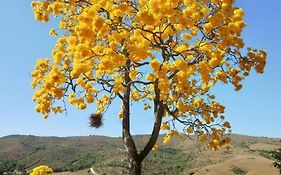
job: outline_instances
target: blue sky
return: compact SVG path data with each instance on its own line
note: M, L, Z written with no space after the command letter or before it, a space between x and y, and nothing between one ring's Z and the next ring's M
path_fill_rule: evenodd
M61 115L52 116L45 120L33 110L35 105L32 101L33 89L30 88L31 78L30 73L33 69L37 57L48 57L55 43L55 39L48 36L49 28L55 27L55 23L39 23L34 20L33 14L30 6L31 0L14 0L12 1L3 1L0 13L0 73L1 77L0 94L0 136L15 134L25 134L53 136L96 135L120 136L121 132L121 122L116 115L119 109L119 104L115 104L111 107L104 120L104 126L100 129L93 129L88 127L88 116L94 109L80 112L73 108L68 108L68 115L63 114ZM232 122L233 132L243 134L260 136L281 137L281 62L280 55L281 47L280 43L281 39L281 25L280 21L281 15L281 1L273 0L254 0L237 0L237 6L244 8L246 13L245 20L248 24L243 34L247 46L259 49L265 49L268 54L268 60L264 74L258 75L252 72L251 76L243 82L244 88L237 94L231 86L220 86L215 89L219 101L226 106L226 118ZM139 109L133 109L138 115L133 115L132 134L150 133L153 121L152 117L139 111Z

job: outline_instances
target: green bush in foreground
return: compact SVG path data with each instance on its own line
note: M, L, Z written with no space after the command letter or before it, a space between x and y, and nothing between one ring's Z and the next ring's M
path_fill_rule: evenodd
M274 167L278 168L281 175L281 148L278 149L274 151L271 151L271 155L272 157L275 161L273 165L274 165Z
M23 172L25 171L24 165L18 164L17 165L16 161L12 160L0 160L0 173L1 175L5 173L6 172L12 172L16 170Z

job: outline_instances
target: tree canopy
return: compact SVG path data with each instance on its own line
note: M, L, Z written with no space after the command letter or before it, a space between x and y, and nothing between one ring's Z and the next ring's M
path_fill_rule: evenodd
M224 120L224 106L216 101L216 96L209 91L217 84L232 84L237 92L243 87L241 82L254 68L257 73L262 73L266 62L266 51L249 48L245 49L241 33L246 24L243 20L244 11L234 6L234 0L74 0L47 0L33 2L32 5L36 20L48 23L51 14L60 20L57 29L50 29L50 35L58 38L51 58L38 59L35 68L32 74L33 78L32 87L36 89L33 99L37 104L36 111L42 113L45 119L51 113L64 112L63 102L68 99L69 103L81 110L85 109L91 103L97 104L93 117L101 117L106 111L114 99L119 99L121 106L119 117L123 123L123 135L125 146L132 157L140 156L141 161L155 145L160 129L167 130L167 134L163 142L168 143L172 136L196 134L201 142L207 142L211 148L216 149L230 141L223 136L231 129L230 123ZM145 110L153 110L155 120L151 138L145 148L139 154L130 135L130 107L132 103L142 104Z

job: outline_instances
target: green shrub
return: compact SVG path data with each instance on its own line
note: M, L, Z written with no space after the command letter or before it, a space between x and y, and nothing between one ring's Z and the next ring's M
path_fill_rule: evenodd
M168 174L176 174L174 175L181 173L187 166L188 161L190 161L194 158L191 155L187 154L180 150L172 148L163 148L158 150L158 152L152 153L145 160L143 164L144 170L144 172L146 172L152 175L156 175L165 173Z
M4 172L14 172L12 171L17 170L23 172L24 172L25 166L21 164L17 164L16 161L12 160L0 160L0 174L4 174Z
M75 171L84 169L92 167L96 162L100 162L101 161L101 157L92 155L82 155L84 156L80 156L73 160L67 163L63 169L69 171L73 172Z
M127 168L128 167L127 162L114 160L112 161L111 162L107 164L107 166L112 167L120 167Z
M231 171L235 174L239 175L243 175L247 174L247 171L245 171L238 167L234 166L235 167L232 167Z
M274 151L272 151L270 152L273 159L275 160L273 166L274 164L274 167L278 168L281 175L281 148L278 149Z

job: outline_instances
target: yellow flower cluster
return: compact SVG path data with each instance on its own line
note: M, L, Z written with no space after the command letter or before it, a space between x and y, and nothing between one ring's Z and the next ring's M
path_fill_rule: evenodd
M170 131L169 134L168 132L164 138L163 142L164 144L168 144L171 140L171 137L174 136L178 136L179 135L178 131L174 130Z
M163 130L170 130L170 127L168 123L166 122L164 123L162 123L161 128Z
M52 168L49 167L45 165L41 165L39 166L34 168L30 174L31 175L48 175L53 173L53 172Z
M155 71L155 72L159 70L161 65L161 64L157 59L153 59L150 63L150 65L153 71Z
M231 140L230 137L226 136L223 136L221 135L225 133L224 129L220 129L212 128L211 132L209 133L205 133L202 131L197 132L197 133L199 137L199 141L202 143L203 143L207 142L210 149L215 150L219 148L220 147L230 144Z
M261 50L260 51L256 50L249 49L247 54L250 59L241 58L240 61L241 69L246 72L244 72L245 76L247 76L252 67L254 67L257 73L263 73L264 68L266 63L266 59L267 55L265 51Z
M152 149L152 151L158 151L159 147L155 144Z
M54 29L50 29L49 34L51 36L57 36L58 35Z
M32 87L34 88L38 86L39 85L41 85L41 88L39 89L34 93L33 100L37 102L36 111L39 112L43 113L43 114L45 118L49 115L46 115L51 111L52 99L54 98L59 100L60 99L64 96L64 89L65 88L61 87L66 80L66 78L63 72L58 67L54 66L51 69L49 63L49 59L39 59L36 64L35 69L32 73L33 78ZM58 107L54 108L55 113L63 111L61 107L57 108Z

